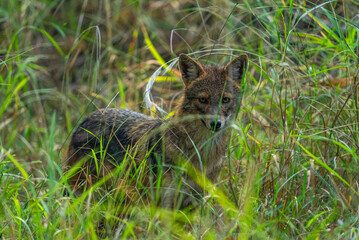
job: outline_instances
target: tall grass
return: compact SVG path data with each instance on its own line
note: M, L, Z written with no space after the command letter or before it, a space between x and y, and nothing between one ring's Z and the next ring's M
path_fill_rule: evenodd
M0 215L0 234L1 238L38 239L110 238L185 239L233 239L357 239L359 234L358 215L358 136L358 64L359 22L357 14L358 1L285 1L247 0L236 4L230 1L152 1L35 1L0 1L0 8ZM189 167L187 171L202 182L208 192L200 206L190 211L162 209L156 206L157 185L141 189L152 197L152 201L145 201L147 197L140 191L133 194L130 202L126 202L126 191L106 189L105 181L100 182L80 197L63 197L67 176L63 171L66 149L71 133L85 115L96 109L104 107L124 107L149 114L142 103L147 80L161 65L166 64L180 52L190 53L204 63L223 64L233 55L248 53L251 62L243 87L242 105L238 118L233 124L224 167L216 184L210 183ZM151 89L155 102L168 112L172 111L182 84L175 69L158 80ZM129 176L127 181L137 181Z

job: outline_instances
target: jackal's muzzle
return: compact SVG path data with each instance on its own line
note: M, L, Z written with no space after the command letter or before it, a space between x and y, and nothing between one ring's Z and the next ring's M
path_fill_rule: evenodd
M205 119L201 119L202 122L209 130L214 131L218 131L224 127L225 126L225 122L226 120L219 117L220 118L213 118Z

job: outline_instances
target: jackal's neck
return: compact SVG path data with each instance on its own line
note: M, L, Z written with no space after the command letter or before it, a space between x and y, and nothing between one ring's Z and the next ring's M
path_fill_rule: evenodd
M181 120L181 118L183 118L189 115L189 113L185 111L185 109L184 96L182 92L182 96L181 96L177 105L175 108L174 113L173 119L175 119L177 121Z

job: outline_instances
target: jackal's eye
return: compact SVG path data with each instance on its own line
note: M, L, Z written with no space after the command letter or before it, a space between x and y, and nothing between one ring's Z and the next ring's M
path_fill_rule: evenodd
M203 104L207 104L208 102L207 98L203 97L199 97L201 98L198 98L198 101Z
M228 97L224 97L223 96L222 103L229 103L231 99Z

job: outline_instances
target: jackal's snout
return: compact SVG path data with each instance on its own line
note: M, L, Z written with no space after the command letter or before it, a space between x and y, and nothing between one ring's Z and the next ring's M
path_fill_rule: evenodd
M221 120L217 119L211 119L210 124L211 130L217 131L218 130L222 127L222 123Z
M212 131L218 131L224 128L225 124L225 119L220 117L211 117L213 118L202 119L202 123L203 123L205 127Z

